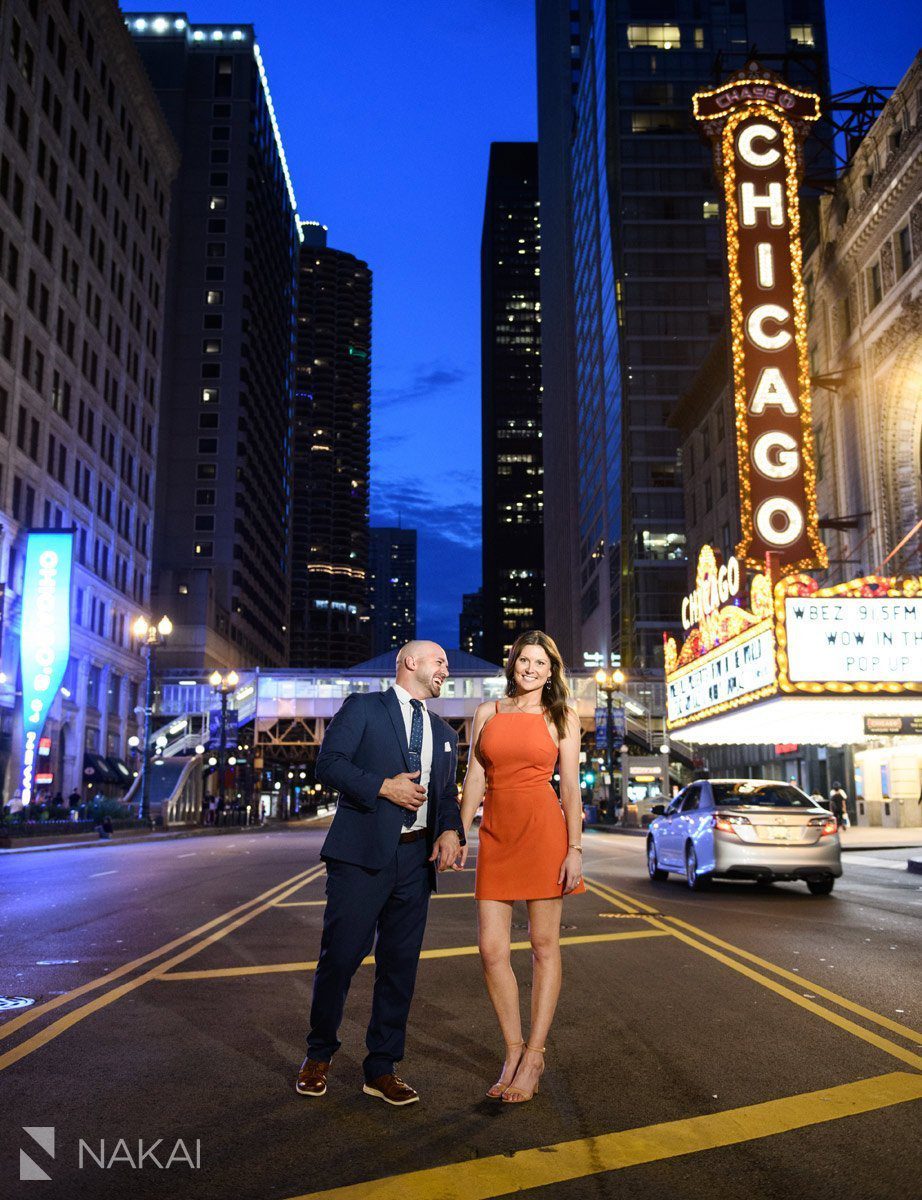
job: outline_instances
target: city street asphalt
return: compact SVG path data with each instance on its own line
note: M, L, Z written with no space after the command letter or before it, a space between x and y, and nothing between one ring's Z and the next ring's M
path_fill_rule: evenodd
M811 897L803 885L723 883L693 895L678 878L654 885L646 877L643 840L586 832L585 873L591 890L564 903L563 996L548 1046L546 1075L535 1101L513 1109L482 1098L497 1075L503 1050L477 960L472 871L446 875L432 904L402 1075L421 1092L421 1104L395 1110L362 1094L361 1063L374 968L366 964L355 978L327 1096L315 1101L295 1094L323 906L322 829L295 829L12 855L3 859L0 892L3 997L34 1003L0 1012L0 1066L4 1113L0 1190L4 1196L275 1200L469 1200L520 1193L544 1200L620 1197L771 1200L796 1194L857 1200L917 1195L922 1114L922 878L905 871L906 850L851 851L832 897ZM530 973L525 910L516 906L514 962L527 1005ZM50 1178L41 1188L20 1179L21 1151ZM161 1140L139 1167L139 1153Z

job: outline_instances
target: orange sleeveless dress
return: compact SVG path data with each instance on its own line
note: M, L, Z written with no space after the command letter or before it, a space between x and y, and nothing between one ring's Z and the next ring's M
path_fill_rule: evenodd
M485 767L487 785L480 828L474 893L477 899L510 901L561 897L565 892L557 877L568 851L568 835L562 806L550 782L559 752L542 713L506 713L497 711L481 731L478 750ZM570 895L586 891L582 881Z

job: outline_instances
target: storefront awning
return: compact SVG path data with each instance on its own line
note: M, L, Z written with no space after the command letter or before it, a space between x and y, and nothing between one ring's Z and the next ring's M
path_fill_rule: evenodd
M112 768L104 757L94 752L84 751L84 765L83 774L85 782L96 785L103 784L118 784L122 782L120 775Z
M116 781L123 787L127 788L133 781L134 777L133 773L127 764L121 759L116 756L108 756L105 760Z
M692 745L731 745L796 743L800 745L847 745L880 741L880 733L865 733L865 718L872 716L922 716L922 697L880 696L876 695L847 697L825 696L808 697L787 695L775 697L685 725L673 735Z

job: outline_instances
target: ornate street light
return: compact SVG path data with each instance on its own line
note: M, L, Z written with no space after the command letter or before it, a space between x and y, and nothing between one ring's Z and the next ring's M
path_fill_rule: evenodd
M146 694L144 713L144 730L141 760L142 780L138 815L140 820L149 819L150 799L150 745L154 682L155 654L158 647L164 644L173 631L173 623L166 614L155 624L149 622L145 616L139 614L132 627L133 633L138 640L147 647Z
M236 688L239 682L239 677L236 671L232 670L225 675L216 669L208 679L215 693L220 695L221 705L221 712L219 758L219 794L220 810L224 811L226 788L226 759L225 755L227 709L229 696Z
M613 734L613 696L617 693L620 697L626 684L626 677L623 671L619 668L613 671L600 668L596 673L595 678L599 689L604 692L606 700L607 726L606 735L606 762L609 781L609 798L611 799L614 789L614 757ZM613 802L612 807L612 817L616 822L618 815Z

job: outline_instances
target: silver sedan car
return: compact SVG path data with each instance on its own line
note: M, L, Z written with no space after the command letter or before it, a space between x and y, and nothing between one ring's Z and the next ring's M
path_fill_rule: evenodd
M753 879L764 883L776 880L802 880L813 895L828 895L842 872L840 844L835 817L795 786L775 780L739 779L711 779L694 782L677 795L667 809L657 805L659 813L648 829L647 860L651 881L664 881L670 871L683 874L689 888L699 891L714 877Z

